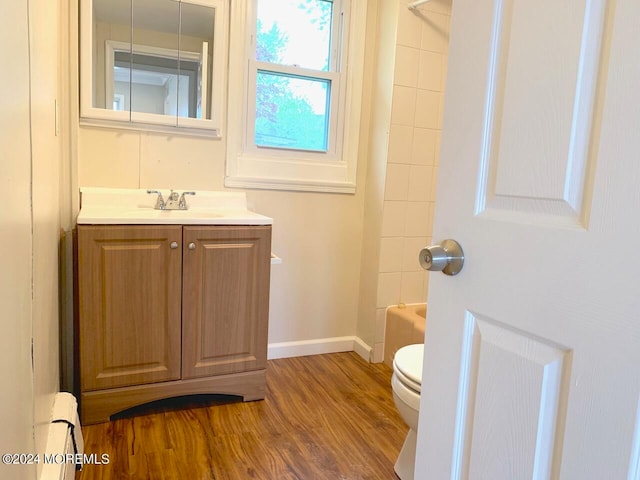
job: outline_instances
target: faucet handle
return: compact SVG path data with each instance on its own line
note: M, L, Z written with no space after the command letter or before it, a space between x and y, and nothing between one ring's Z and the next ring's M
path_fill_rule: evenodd
M156 203L154 207L156 209L164 210L165 208L165 202L162 195L162 192L161 192L157 190L147 190L146 193L149 194L157 194L157 199Z
M186 191L181 194L179 201L179 208L186 210L188 207L186 203L185 195L196 195L196 191Z

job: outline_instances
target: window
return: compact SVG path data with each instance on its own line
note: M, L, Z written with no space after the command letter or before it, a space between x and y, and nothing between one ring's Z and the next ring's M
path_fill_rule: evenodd
M278 0L258 0L255 30L255 55L250 64L250 78L251 90L255 89L250 114L254 145L258 147L269 147L327 152L335 141L336 111L334 98L340 93L338 56L339 44L332 48L332 31L339 38L341 23L340 2L327 0L310 0L284 3Z
M357 155L363 56L363 40L366 2L351 0L241 0L232 4L231 51L245 52L244 58L231 56L229 105L242 105L242 109L229 108L227 172L225 184L229 186L322 191L355 192L355 163Z

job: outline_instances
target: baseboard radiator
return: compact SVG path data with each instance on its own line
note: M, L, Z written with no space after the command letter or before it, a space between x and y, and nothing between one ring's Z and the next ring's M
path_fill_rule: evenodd
M45 454L46 461L44 461L39 480L74 480L75 472L80 469L83 463L84 447L83 438L77 410L77 402L74 396L69 393L62 392L55 395Z

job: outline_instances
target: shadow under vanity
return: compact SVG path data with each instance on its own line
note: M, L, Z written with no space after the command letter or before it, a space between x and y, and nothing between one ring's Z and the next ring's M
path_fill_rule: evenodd
M188 198L188 210L160 210L155 196L139 190L83 188L76 236L77 365L79 369L81 418L83 424L105 422L118 412L155 400L194 394L221 394L241 396L246 401L264 399L267 347L272 219L247 210L244 193L198 192Z

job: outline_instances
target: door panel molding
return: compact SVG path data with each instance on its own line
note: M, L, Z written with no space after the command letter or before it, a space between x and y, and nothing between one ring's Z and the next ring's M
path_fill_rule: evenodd
M596 156L593 152L597 145L602 89L598 85L606 80L599 77L602 50L611 31L607 26L607 0L587 0L558 4L550 0L535 3L518 0L498 0L493 3L494 13L491 41L481 163L475 209L476 214L509 221L523 221L522 213L531 223L586 228L590 212L591 186L590 179ZM546 32L535 42L530 42L533 32Z
M452 478L555 478L559 471L571 370L572 350L532 334L515 329L509 325L474 312L466 311L463 333L461 366L454 445ZM496 445L501 445L499 455L491 459L496 453Z

